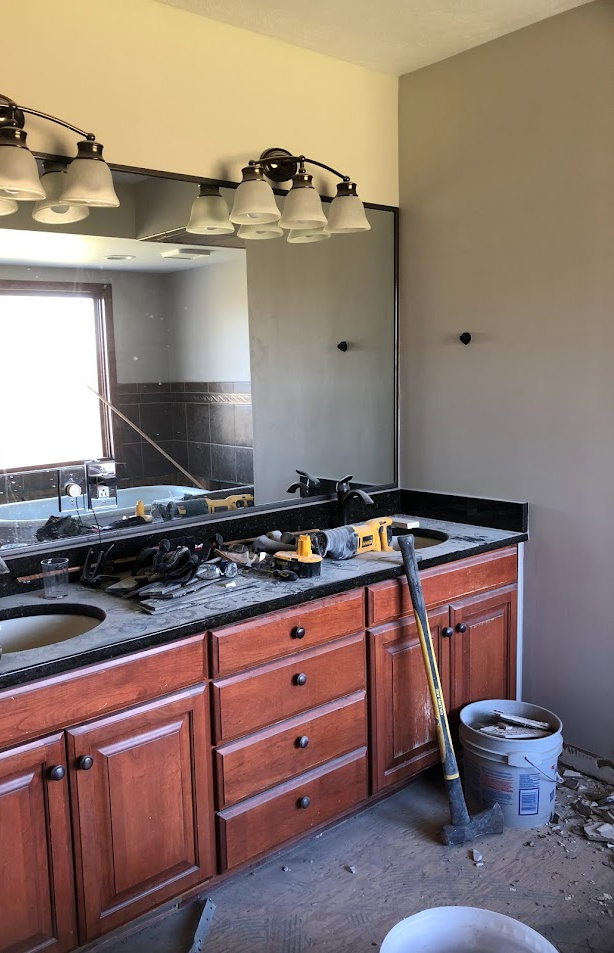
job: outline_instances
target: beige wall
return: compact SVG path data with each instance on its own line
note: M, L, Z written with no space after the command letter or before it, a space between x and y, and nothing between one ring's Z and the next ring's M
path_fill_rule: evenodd
M612 611L614 501L614 175L614 5L597 1L402 78L400 90L402 337L402 483L412 486L528 500L531 504L531 540L526 549L524 697L557 712L563 719L565 741L603 755L612 756L612 673L614 669L614 617ZM468 348L457 341L464 329L475 335Z
M114 163L238 181L242 165L268 147L279 146L308 154L355 177L363 200L398 205L397 128L397 79L178 10L148 0L2 0L2 36L21 38L2 45L2 93L20 102L61 117L96 133L105 146L105 156ZM31 146L40 151L74 153L75 137L40 121L29 120ZM334 192L334 179L326 174L320 182Z

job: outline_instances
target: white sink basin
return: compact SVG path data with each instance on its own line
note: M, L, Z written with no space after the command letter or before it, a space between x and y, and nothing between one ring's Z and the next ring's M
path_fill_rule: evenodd
M448 535L440 531L420 528L408 530L404 528L393 527L392 531L393 539L393 548L399 548L394 546L394 539L402 536L411 534L414 538L414 548L417 550L434 546L449 539Z
M61 607L51 606L29 606L0 612L0 652L6 653L23 651L57 643L85 633L99 625L107 615L104 611L93 607L76 605L62 605Z

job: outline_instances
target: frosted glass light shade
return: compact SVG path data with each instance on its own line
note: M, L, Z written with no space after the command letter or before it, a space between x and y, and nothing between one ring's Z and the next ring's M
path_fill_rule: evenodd
M315 229L292 229L289 233L287 240L290 243L309 243L321 241L331 237L330 233L326 231L322 227Z
M114 189L111 172L102 157L102 146L96 142L86 140L78 143L78 154L68 167L65 183L65 187L60 197L61 201L69 205L83 205L91 207L118 207L120 203Z
M276 222L269 223L249 224L239 226L238 235L241 238L251 240L264 240L276 238L283 235L283 230Z
M0 197L21 201L34 201L45 198L45 193L39 179L36 161L26 145L26 134L23 130L10 127L0 128Z
M46 171L40 179L46 194L46 198L37 202L32 212L32 217L41 223L58 225L74 223L85 219L89 214L89 208L85 206L71 206L59 200L64 189L67 174L66 167Z
M17 211L18 207L18 203L13 199L6 198L0 197L0 216L9 215Z
M263 170L257 166L249 166L243 169L243 180L236 190L233 207L230 216L230 221L235 224L244 225L275 222L279 221L280 214L272 188L264 179Z
M198 234L222 234L234 232L234 227L230 221L228 205L220 193L219 188L212 186L201 185L198 197L193 201L190 218L185 230L189 233Z
M283 213L279 223L283 229L316 229L325 225L327 221L322 208L320 198L312 184L312 176L305 173L299 172L293 179L293 187L285 198Z
M363 204L356 192L356 184L344 182L337 185L337 195L333 200L330 206L328 222L325 230L333 234L339 234L366 231L371 228L366 216Z

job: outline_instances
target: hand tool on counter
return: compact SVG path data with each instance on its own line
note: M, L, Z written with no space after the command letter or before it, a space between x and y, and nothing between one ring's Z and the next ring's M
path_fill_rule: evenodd
M243 569L256 574L270 576L285 581L296 581L299 577L297 573L286 568L279 568L269 562L270 558L263 552L252 553L243 545L235 545L232 549L216 551L222 558L231 560Z
M275 568L288 570L297 574L299 578L312 578L321 574L322 556L312 552L312 542L310 535L304 534L299 536L297 551L277 551L273 558Z
M107 549L100 548L97 554L93 547L88 550L80 579L81 584L90 588L96 588L109 584L117 583L120 577L112 574L113 565L108 558L115 544L111 544Z
M472 817L468 814L451 737L436 658L421 585L414 545L413 536L409 534L398 539L410 593L432 701L436 719L437 732L444 777L450 804L451 823L443 828L442 838L445 845L459 845L485 834L502 834L504 826L503 811L497 802L490 808Z
M360 524L343 526L315 534L314 539L314 547L318 553L337 559L347 559L359 554L372 551L379 552L392 552L392 519L388 517L377 517Z

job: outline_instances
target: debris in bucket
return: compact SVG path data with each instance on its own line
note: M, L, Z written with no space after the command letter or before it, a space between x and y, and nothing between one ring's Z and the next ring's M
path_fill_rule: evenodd
M496 716L496 721L485 724L478 729L482 732L496 738L514 740L526 740L546 737L553 734L555 730L549 723L512 714L493 709L493 716Z

